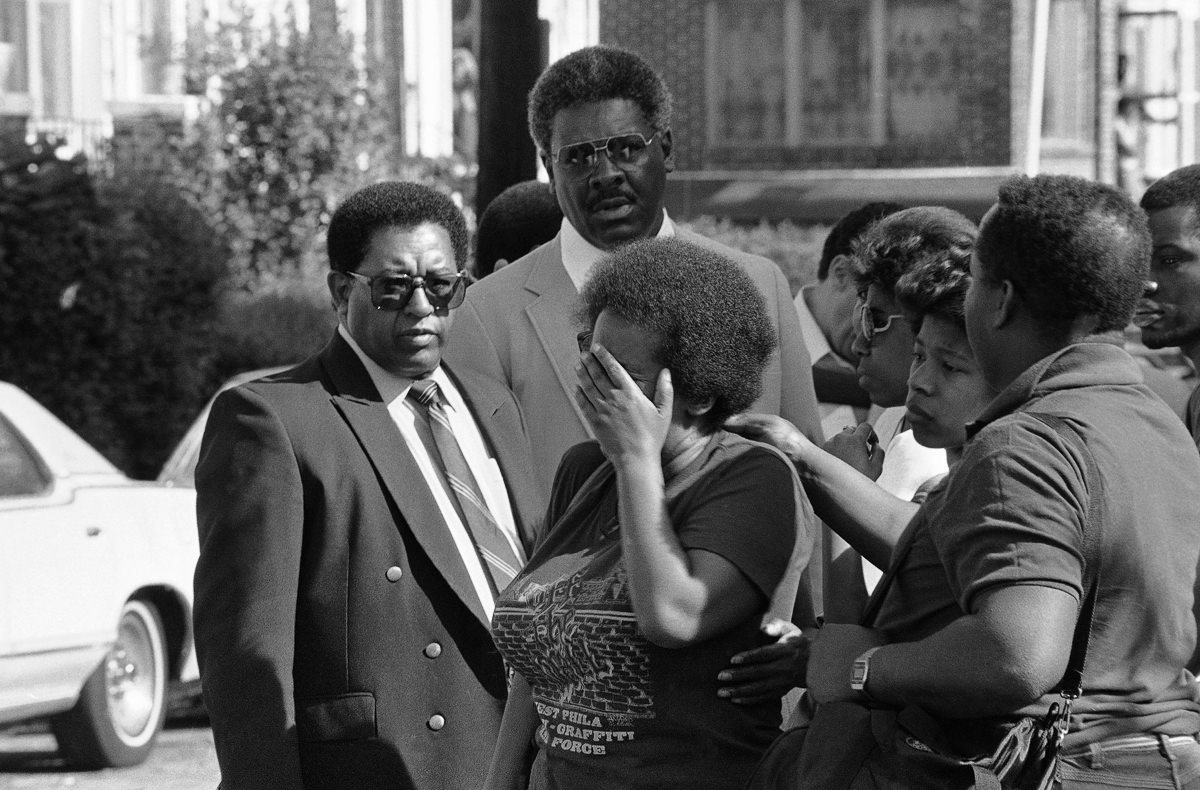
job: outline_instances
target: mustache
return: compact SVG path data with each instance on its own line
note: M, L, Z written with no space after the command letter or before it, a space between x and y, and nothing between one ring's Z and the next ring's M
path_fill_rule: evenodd
M626 189L611 189L597 193L589 198L586 203L587 209L593 209L600 204L606 201L613 200L623 200L629 202L634 202L635 196Z

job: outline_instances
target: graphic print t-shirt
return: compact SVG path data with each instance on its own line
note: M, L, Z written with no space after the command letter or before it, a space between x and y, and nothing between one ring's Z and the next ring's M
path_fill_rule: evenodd
M617 521L616 484L610 472L599 486L593 480L575 502L570 500L603 459L596 444L588 443L569 450L560 468L549 513L551 527L523 573L497 600L492 634L506 661L530 683L541 724L537 734L539 755L532 772L530 790L557 788L741 788L764 750L778 733L780 705L775 701L748 707L717 698L717 676L735 653L769 642L759 631L759 616L700 644L680 649L657 648L641 635L631 604ZM683 548L712 551L734 564L762 594L763 609L783 574L795 539L795 504L791 471L782 458L758 446L732 456L719 442L695 480L667 506Z

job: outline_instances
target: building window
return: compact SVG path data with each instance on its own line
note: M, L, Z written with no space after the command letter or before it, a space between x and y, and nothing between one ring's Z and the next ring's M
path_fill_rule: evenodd
M73 117L72 76L71 72L72 56L71 39L70 0L41 0L39 8L39 27L41 46L40 68L42 89L42 113L43 117L63 119Z
M1096 87L1095 82L1095 35L1092 23L1093 15L1088 8L1092 0L1052 0L1047 38L1051 45L1047 48L1042 123L1043 144L1052 149L1084 149L1089 151L1094 147Z
M7 74L3 85L4 91L16 93L27 93L29 89L28 67L27 12L27 0L0 0L0 42L7 44ZM0 62L0 69L5 64ZM5 56L0 55L0 60Z
M170 0L140 0L139 6L140 18L138 49L140 56L142 92L151 95L163 95L175 92L169 84L170 70L172 63L172 46Z
M181 93L181 69L176 63L176 43L183 40L184 9L178 0L109 0L106 21L105 67L111 86L111 96L119 100L140 100L146 97L175 95Z
M957 0L779 0L716 1L709 3L710 141L753 146L883 145L897 142L934 140L958 122L962 62L975 34L963 4Z

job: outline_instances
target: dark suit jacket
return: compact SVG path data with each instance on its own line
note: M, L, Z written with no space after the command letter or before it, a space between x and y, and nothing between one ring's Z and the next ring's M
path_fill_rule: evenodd
M362 363L339 335L317 356L287 372L228 391L216 399L205 432L196 477L201 552L195 578L195 633L205 701L211 718L224 790L413 788L421 790L457 790L483 784L507 694L505 672L469 577L430 491ZM482 376L466 373L453 375L504 473L523 540L530 544L543 499L530 476L529 448L520 411L507 388Z
M579 359L575 313L579 294L563 265L560 235L525 256L468 288L465 302L456 315L445 357L460 370L471 369L504 382L515 394L528 421L538 481L549 490L561 456L569 447L592 438L574 394L577 384L575 369ZM741 252L679 227L676 237L714 250L733 260L751 277L765 300L766 310L778 334L779 347L771 357L762 375L762 394L749 410L782 415L818 444L822 437L810 362L788 284L778 266L765 258Z

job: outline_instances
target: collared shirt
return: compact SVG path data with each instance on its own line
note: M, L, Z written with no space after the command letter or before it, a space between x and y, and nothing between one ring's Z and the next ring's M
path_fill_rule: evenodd
M560 229L563 266L578 291L586 280L592 266L610 252L596 247L582 237L566 217L563 218ZM674 225L664 208L663 213L663 221L657 234L657 238L672 237L677 234Z
M823 361L831 362L848 371L853 371L856 366L833 351L819 324L811 312L803 296L811 287L803 287L794 300L808 354L814 366ZM867 410L857 410L848 404L819 402L818 405L824 437L828 438L838 433L845 427L854 427L867 418Z
M422 434L429 430L406 397L413 380L393 374L382 368L361 349L343 325L339 324L338 331L362 362L421 471L424 481L432 493L467 570L485 613L490 619L495 606L488 575L467 528L461 521L450 497L443 472L431 458ZM517 557L524 563L525 555L519 540L506 486L496 460L490 457L481 433L457 388L440 365L430 376L438 385L447 403L447 413L455 436L495 521L508 539Z

